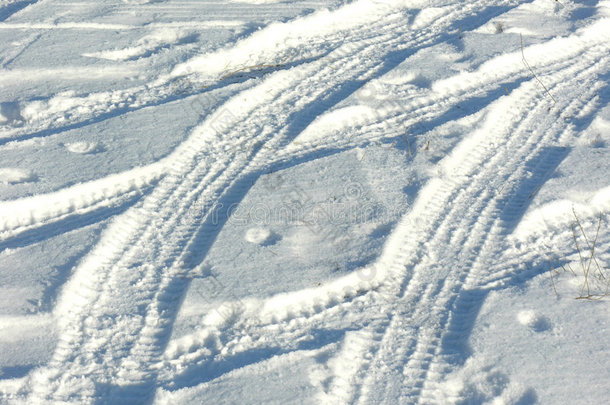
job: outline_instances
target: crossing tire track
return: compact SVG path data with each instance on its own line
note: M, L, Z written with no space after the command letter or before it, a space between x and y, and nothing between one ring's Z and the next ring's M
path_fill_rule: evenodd
M479 201L478 205L471 207L470 212L478 212L477 210L481 209L487 206L484 204L488 204L486 209L492 209L488 214L489 221L497 216L500 210L497 206L499 203L493 200L489 193L495 191L493 187L485 187L475 193L471 190L463 191L458 196L458 198L464 198L473 196L473 194L479 197ZM455 232L456 229L461 229L464 227L468 228L472 228L476 226L476 221L474 224L472 221L473 215L467 215L464 217L460 217L460 213L454 209L450 213L446 213L446 215L440 214L435 217L440 219L448 217L453 218L457 217L458 219L454 221L445 220L444 225L455 223L458 224L462 221L461 225L452 226L453 230L452 232L447 231L446 235L448 239L438 242L439 245L450 245L459 244L463 241L456 239L458 233ZM437 209L440 207L444 207L443 201L449 199L449 194L446 196L430 202L430 206L435 209ZM535 86L531 86L535 83L533 81L529 83L531 88L528 97L534 99L541 95L539 90ZM241 330L250 328L251 332L255 335L257 326L254 324L246 325L239 323L241 324L235 325L235 329ZM443 190L438 194L446 193L451 190L452 187L457 187L461 182L457 182L454 184L449 184L445 186ZM498 166L502 166L502 157L504 156L499 156L492 160ZM180 364L184 367L184 362L180 361L180 354L178 354L178 357L174 357L171 361L175 363ZM509 167L514 167L521 160L517 158L513 158L511 162L509 159L510 164ZM440 225L437 223L431 223L427 229L436 229ZM474 159L469 159L468 166L472 166L479 163ZM514 146L515 142L519 142L519 140L513 140L510 146L506 146L505 149L517 148ZM437 290L431 291L433 290L427 290L428 295L434 292L438 292L438 289L442 289L442 285L439 284ZM488 223L485 229L489 230L493 226L497 226L497 224L492 223ZM409 253L407 251L406 253L400 254L397 256L409 257ZM497 181L496 181L491 184L497 189L499 185ZM480 153L490 153L489 147L488 150L478 151ZM312 304L313 305L305 305L304 308L310 308L316 305ZM391 301L394 296L390 294L390 296L386 301ZM525 144L531 148L532 146L529 141ZM493 168L489 170L492 172L498 167L492 166ZM308 309L304 309L304 313L310 312L312 311ZM314 310L314 316L318 317L318 313ZM230 339L227 343L223 343L226 345L230 345ZM319 323L315 323L315 327L319 327ZM524 124L518 127L519 131L523 126ZM511 173L510 170L506 169L505 172ZM515 119L518 119L518 115L514 115ZM345 314L344 310L339 313ZM530 153L535 153L536 149ZM474 258L470 262L474 263ZM557 65L554 61L553 65ZM193 350L192 345L190 350ZM580 101L576 100L575 103ZM589 59L592 57L589 55ZM430 213L430 210L426 211ZM245 318L250 316L244 316ZM289 318L291 320L295 318ZM567 65L561 65L564 66L569 66ZM526 104L525 101L522 103ZM517 154L516 156L521 156ZM413 244L414 246L418 244ZM474 164L472 163L474 160ZM188 358L192 358L192 356Z
M505 148L498 148L506 154L497 153L492 159L481 164L475 179L467 187L466 191L459 191L454 198L450 198L452 210L443 216L443 224L439 226L428 246L426 257L414 266L402 296L389 312L394 314L377 352L377 358L371 367L362 393L361 402L391 402L397 401L415 402L426 398L422 391L430 374L438 378L444 374L433 361L441 349L440 343L444 335L449 315L455 300L472 271L479 272L486 271L479 263L482 254L496 246L499 239L505 236L504 223L513 219L500 219L500 211L508 211L516 204L515 216L519 213L524 203L522 196L516 196L513 201L503 201L509 194L503 193L495 197L490 195L487 184L499 175L509 181L518 181L524 176L518 166L535 158L543 146L558 138L567 124L560 119L548 129L548 112L546 103L540 103L533 111L528 113L514 130L508 131L511 135ZM527 129L542 115L537 138L523 140L518 134L527 134ZM468 203L468 197L477 197L476 204ZM598 67L585 69L586 74L597 71ZM396 295L389 294L388 302L396 301ZM459 268L443 269L452 263ZM383 379L375 380L376 375L383 374ZM525 100L518 100L517 104L526 105ZM588 93L589 100L594 97L595 93ZM388 373L394 374L396 378L388 378ZM458 210L460 198L464 201ZM440 259L438 255L443 255L447 260ZM555 157L551 156L551 168ZM562 84L553 87L568 87ZM562 79L568 75L559 75ZM406 360L406 366L401 369Z
M255 114L244 115L236 120L230 134L211 132L209 119L192 142L187 142L179 151L184 154L172 170L141 203L116 220L106 231L100 243L82 263L67 288L56 312L64 332L49 368L36 371L31 380L34 387L31 399L69 400L77 397L84 401L100 398L128 401L141 396L141 389L148 390L155 379L154 361L159 355L176 310L175 299L180 297L186 284L181 279L192 264L184 262L193 250L192 241L208 212L196 208L223 197L248 166L263 165L269 160L269 156L256 157L254 152L231 151L237 141L252 133L259 134L250 137L252 144L274 144L273 139L280 142L285 133L273 136L272 130L261 131L259 122L274 122L280 127L288 117L278 114L278 107L303 104L318 97L332 85L328 78L357 77L376 67L376 56L391 51L392 47L411 33L407 29L402 35L390 36L401 26L378 22L384 30L376 37L350 44L348 52L328 55L332 63L322 65L314 63L288 75L282 72L271 75L275 92L258 106ZM310 86L293 86L298 73L307 78L301 82ZM284 87L295 89L279 95L278 78ZM118 384L108 387L114 374L118 375ZM142 252L150 252L145 263L140 259ZM435 30L423 31L432 39L436 34ZM78 393L63 390L69 386L77 387ZM420 31L413 41L420 41L423 35ZM131 297L119 305L119 298ZM114 362L116 358L122 358L119 365ZM251 115L257 119L246 120Z

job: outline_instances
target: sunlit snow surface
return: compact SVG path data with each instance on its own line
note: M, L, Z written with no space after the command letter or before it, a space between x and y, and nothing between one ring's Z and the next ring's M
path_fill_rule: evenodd
M0 9L0 403L223 404L265 403L462 404L605 403L610 396L610 297L610 179L610 1L493 0L215 1L109 1L1 0Z

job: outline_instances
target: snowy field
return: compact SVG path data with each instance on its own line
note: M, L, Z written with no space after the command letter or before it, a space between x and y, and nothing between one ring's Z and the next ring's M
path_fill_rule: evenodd
M229 0L0 0L0 404L538 404L604 404L610 399L610 0Z

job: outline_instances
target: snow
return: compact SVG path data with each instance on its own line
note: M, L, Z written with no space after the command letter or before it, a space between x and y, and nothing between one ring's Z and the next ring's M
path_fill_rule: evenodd
M66 149L73 153L80 154L85 154L99 152L104 148L101 145L95 142L73 142L65 145Z
M0 182L6 185L11 184L26 182L34 180L36 176L31 172L25 169L13 168L0 168Z
M542 0L363 0L117 1L1 0L0 9L0 404L61 403L211 403L506 404L605 403L609 397L610 203L610 1Z
M265 228L251 228L246 231L245 238L249 242L255 244L262 244L266 242L271 238L272 234L270 230Z

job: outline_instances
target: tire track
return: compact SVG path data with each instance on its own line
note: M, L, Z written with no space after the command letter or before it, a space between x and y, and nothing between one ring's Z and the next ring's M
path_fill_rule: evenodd
M470 211L476 212L481 207L485 206L487 203L487 207L489 223L485 225L484 229L491 229L495 227L494 229L500 229L501 227L493 222L490 218L494 218L501 211L500 207L508 202L502 200L500 197L498 202L491 198L489 194L490 191L497 187L492 183L492 186L485 189L481 192L479 192L480 196L479 197L480 201L478 206ZM447 231L447 236L451 230L454 234L452 237L447 237L443 240L438 241L438 245L441 246L445 244L453 245L458 244L463 240L463 235L459 236L455 236L455 230L461 228L461 226L453 227ZM533 98L540 97L540 93L536 87L534 81L528 83L529 91L528 97ZM177 364L188 364L188 361L179 361L180 356L179 352L182 351L179 349L180 343L177 341L177 345L173 345L173 350L178 350L178 353L175 353L174 356L170 355L170 359L172 357L177 360ZM532 150L531 148L535 145L535 142L527 142L526 144L531 156L537 156L536 151L540 148ZM471 228L476 228L477 221L473 222L472 221L473 216L471 215L465 217L471 222L462 224L462 226L468 226ZM425 290L429 296L443 288L437 280L437 288L434 290ZM315 314L312 318L324 318L319 312L319 310L317 314L315 309L309 309L302 312L311 311ZM451 299L447 299L446 305L439 308L450 308L452 303L455 298ZM520 161L519 157L515 157L512 162L512 166L509 165L509 167L517 166ZM312 325L307 325L313 327L318 327L323 326L323 322L318 320L314 324L312 321ZM345 316L346 310L339 310L336 308L332 308L331 310L341 314ZM444 205L434 201L430 204L441 209ZM190 348L191 352L189 361L197 357L197 354L192 352L192 345ZM497 164L495 165L502 165L502 159L496 158L492 160ZM342 395L336 395L344 400L345 400L345 387L343 387ZM457 216L459 219L459 210L457 215L455 209L452 215L447 215L454 218ZM392 302L394 296L391 294L389 298L386 297L386 302ZM471 259L469 263L473 266L476 260L476 251L475 254L475 259ZM473 167L473 168L477 166L475 163L470 162L470 158L468 166ZM467 197L471 194L468 192L464 192L460 195ZM517 171L517 174L512 177L518 179L521 172ZM418 353L422 351L425 346L420 343L420 349ZM295 318L293 314L293 318L289 317L287 319L293 321L300 318ZM513 119L518 121L520 116L516 114ZM511 194L508 190L507 192L502 195L505 197ZM512 147L505 147L504 150L510 150L515 149ZM502 232L496 230L495 232L501 237ZM324 314L329 318L330 309ZM438 225L430 224L430 229L434 228ZM232 343L228 342L224 347L230 347ZM517 128L522 128L527 127L527 125L523 124ZM513 144L520 141L517 139L512 141L512 145ZM242 329L243 325L240 325L235 328L238 329ZM552 162L558 158L556 156L550 160ZM532 184L531 189L535 188L537 184ZM572 104L581 102L579 100L575 100ZM548 171L548 167L541 171L544 172ZM449 222L445 221L445 227L447 227ZM569 77L570 77L572 72L568 74L563 73ZM422 283L419 287L420 289L424 288ZM407 252L402 256L408 257ZM376 390L376 392L383 392L383 390ZM521 102L520 100L515 101L517 104ZM410 313L410 311L404 311L406 314ZM368 304L369 308L374 304ZM474 243L475 249L478 244ZM324 306L323 302L318 304ZM269 305L272 307L276 307L276 305ZM439 217L443 218L443 215L439 215ZM473 245L472 240L469 245ZM306 304L302 305L306 308L307 306ZM301 323L299 327L304 327ZM592 89L592 92L595 92L595 89ZM522 156L517 153L516 156ZM315 307L315 304L309 305ZM543 115L547 112L543 111ZM490 153L488 149L486 153ZM256 316L255 312L254 314L249 314ZM256 342L256 338L252 340ZM350 362L354 360L350 358ZM175 354L179 354L176 357ZM460 184L459 182L455 184ZM293 301L289 299L288 301ZM483 194L487 193L487 195ZM238 340L236 337L236 341ZM191 344L192 342L188 343Z
M386 403L427 401L421 392L429 373L436 377L444 375L432 362L440 349L448 314L466 279L472 277L471 271L480 272L485 270L478 262L486 249L492 249L506 232L502 228L509 219L499 218L499 213L516 205L518 210L510 215L517 215L524 205L520 195L504 209L503 199L511 195L506 192L492 198L486 185L499 176L517 182L523 175L519 169L519 162L527 162L536 157L542 145L558 135L566 124L560 121L542 137L543 130L538 132L539 139L528 139L521 148L515 148L519 133L526 135L533 119L543 116L543 123L548 115L544 102L531 113L512 131L506 146L489 161L483 164L488 168L479 171L474 182L470 183L466 191L459 191L455 198L446 199L453 208L444 216L444 220L428 246L426 256L415 266L398 304L392 305L388 312L395 314L385 333L374 363L363 388L361 402ZM516 100L513 109L523 108L526 100ZM468 201L473 195L479 197L475 205ZM387 302L394 302L396 295L389 293ZM536 94L530 81L530 98ZM475 162L477 156L485 156L479 151L475 151ZM400 370L405 359L409 359L404 369ZM383 375L383 379L376 380L376 375ZM459 190L463 183L458 183L455 188ZM566 79L569 74L563 74L561 78ZM457 208L462 200L461 209ZM388 379L388 374L395 376Z
M76 215L86 215L102 206L115 206L114 200L122 200L125 196L129 197L134 191L134 186L140 189L147 186L161 177L173 156L150 165L47 194L21 199L0 204L0 213L11 213L3 219L0 215L0 234L6 235L3 239L61 220L65 217ZM500 76L483 76L483 80L469 80L470 87L462 86L449 97L442 93L424 94L418 98L418 103L409 102L406 107L399 107L397 101L378 114L347 140L343 133L324 138L321 143L306 143L294 142L270 164L285 163L303 156L309 153L318 152L322 149L340 149L353 146L358 142L369 142L376 139L369 135L375 127L379 127L378 122L387 122L383 127L383 137L388 138L399 136L400 132L388 133L392 128L401 127L400 123L408 127L425 120L437 118L440 114L439 110L444 112L463 102L466 94L472 97L491 92L498 87L498 82L504 82L510 77L517 80L514 76L517 72L513 69L505 72ZM568 65L574 56L575 49L556 62L546 66L536 66L542 75ZM526 49L526 53L537 54L541 53L537 45ZM529 74L519 62L516 67L524 75ZM500 60L494 59L488 63L492 66L502 64ZM479 69L477 73L479 78L486 69ZM518 59L519 52L514 52L514 59ZM508 59L505 54L498 59ZM43 218L36 223L36 218Z
M115 374L115 365L104 358L125 358L120 376L127 385L132 381L146 380L150 359L158 356L159 342L158 332L171 326L172 314L167 317L165 303L176 297L172 287L183 271L183 246L187 244L186 252L191 251L188 240L204 217L204 213L185 218L185 214L197 199L196 195L203 195L205 200L212 201L219 197L219 190L224 190L253 154L228 152L235 144L234 140L211 134L209 120L200 132L199 139L184 146L183 150L191 149L182 162L177 162L172 175L162 180L150 197L111 226L102 242L82 265L68 289L80 292L84 307L74 309L72 303L62 302L58 309L62 325L66 330L49 370L42 370L32 378L35 384L33 398L75 399L76 393L61 390L76 380L80 381L78 397L84 399L108 395L117 399L111 391L101 392L100 387L109 382L108 377ZM313 80L323 80L323 86L328 85L329 72L370 69L372 62L366 63L341 55L339 61L323 67L311 66L311 70L317 70L316 75L304 74L311 85L308 90L310 100L320 97L320 89ZM296 92L280 95L278 90L268 89L270 94L262 102L274 102L283 107L291 97L302 100L304 91L296 85ZM376 41L365 42L359 51L373 52L380 42L391 47L388 34L382 33ZM132 292L135 299L128 303L137 307L114 309L118 292L123 296ZM130 336L142 335L138 343L128 338L119 344L111 334L131 328ZM155 249L152 257L146 259L148 263L158 263L157 266L137 263L138 249L151 249ZM276 106L265 106L260 117L277 116ZM220 155L235 161L226 168L217 160ZM127 366L130 362L137 365L138 375L130 375ZM294 88L293 76L285 78L287 88ZM139 287L135 292L124 286L136 283ZM132 310L148 301L145 311ZM85 372L81 365L98 363ZM149 221L151 214L164 220ZM134 323L140 332L126 325ZM384 29L396 28L386 23ZM164 208L159 212L158 206L161 202ZM236 112L244 109L234 105ZM82 375L88 375L88 379L82 380ZM277 87L277 77L272 84ZM104 286L98 293L97 286ZM95 302L90 308L88 302ZM65 367L69 362L71 370Z
M280 90L268 89L269 93L258 102L271 105L247 111L237 105L232 106L239 115L232 132L238 140L244 139L256 148L251 152L226 152L236 145L224 134L215 134L210 119L197 134L198 139L180 149L187 157L176 165L173 170L143 202L113 224L103 241L82 266L71 287L81 292L84 307L72 309L67 302L57 312L68 316L62 322L67 331L58 349L57 355L47 376L42 371L32 380L41 383L32 398L78 399L107 398L117 399L112 386L105 390L101 385L114 383L110 376L119 369L119 385L128 386L146 382L155 375L153 359L157 358L163 346L164 335L171 325L176 305L171 302L180 296L185 287L179 277L190 267L190 263L180 263L197 247L192 245L191 235L200 231L198 224L205 220L207 212L188 214L198 202L215 201L226 195L232 184L249 170L255 172L270 159L271 153L260 148L262 143L273 146L288 143L286 133L274 137L273 130L282 127L291 117L277 117L277 106L294 105L299 109L323 95L325 87L338 82L332 74L354 77L375 67L375 63L366 60L362 54L376 56L390 49L392 45L405 38L398 35L396 40L382 32L373 44L364 44L348 50L345 55L330 55L339 59L325 66L313 63L302 73L304 85L287 94L280 94ZM138 342L118 343L111 334L129 330L134 331L133 323L139 330L135 335L142 335ZM134 298L125 304L126 308L116 308L118 295L129 296L131 282L145 291L134 291ZM273 74L272 81L286 80L285 88L294 88L295 77L290 73ZM273 117L271 128L257 128L258 123L247 118L254 110L264 123L269 116ZM79 379L87 374L77 393L62 390L62 384ZM140 250L151 252L142 263ZM44 384L54 388L56 392L45 392ZM123 364L117 367L114 360L124 357ZM427 32L431 42L436 32ZM311 78L306 73L321 70ZM385 26L386 33L397 27ZM422 35L411 41L417 42L426 36ZM245 93L261 93L260 88ZM71 360L73 369L64 368ZM135 395L136 391L120 392ZM117 234L121 239L111 240ZM146 304L146 310L137 309ZM262 94L245 94L258 97ZM234 162L221 161L220 157ZM156 222L148 217L159 218Z
M323 308L329 301L328 297L320 296L328 293L325 287L323 292L307 291L307 293L300 294L296 293L294 298L284 300L293 302L293 301L302 299L297 295L309 295L314 297L301 304L294 304L292 319L291 316L278 315L278 306L275 299L271 299L268 303L261 308L261 304L253 304L254 309L244 312L242 319L248 319L251 317L260 319L262 323L269 322L273 323L278 322L277 319L287 318L289 320L294 319L294 313L299 313L298 307L302 307L301 313L312 313L316 314L320 311L315 309L316 306ZM368 283L364 283L352 274L336 284L335 290L338 296L346 286L352 286L352 292L345 294L345 299L350 299L360 291L369 289L383 281L379 281L375 284ZM178 347L182 344L176 342L169 356L169 361L177 365L176 367L184 367L188 361L180 361L182 350ZM207 334L213 332L203 332L200 337L195 337L196 342L198 340L202 342L203 347L202 351L208 350L204 343L205 338L201 336L207 336ZM255 328L254 324L246 325L240 323L235 326L234 330L240 330L246 328ZM190 358L197 357L197 354L193 354L193 342L188 343L190 352L188 356ZM443 204L437 200L433 205L437 208L441 208ZM271 314L267 314L265 310L266 306L274 309ZM531 90L532 94L540 94L535 87ZM468 164L472 167L476 167L476 162ZM436 226L432 224L428 229L432 229ZM451 188L447 186L444 191L446 192ZM551 65L556 65L556 61L552 61ZM449 243L455 243L455 241L446 241ZM518 119L519 117L514 116L513 119ZM403 256L409 256L406 252ZM589 45L584 43L583 47ZM261 313L256 312L262 309ZM498 189L501 184L497 184ZM414 250L418 249L415 245ZM594 57L592 55L589 60ZM594 51L592 54L595 55Z
M255 167L254 172L260 172L261 168L256 166L258 161L263 166L265 162L269 161L269 156L262 155L258 155L252 158L252 163L251 165ZM154 348L154 344L152 349L149 340L144 344L143 344L141 349L136 349L143 353L151 353ZM157 333L152 331L155 331L159 328L151 328L151 335ZM328 73L325 72L326 68L322 72L322 76ZM156 318L153 318L152 324L155 322ZM351 64L350 68L354 68L355 66ZM302 86L305 88L309 88L311 86ZM333 68L329 69L334 71L337 69ZM300 91L299 87L297 87L297 91ZM171 283L171 279L170 281L165 280L169 283ZM286 104L286 101L281 103ZM361 68L360 64L357 65ZM144 363L150 363L149 361Z
M110 205L103 200L120 199L123 194L132 192L132 186L144 187L157 180L166 172L179 153L173 153L169 157L144 167L137 168L127 172L120 173L48 194L13 201L0 204L1 212L11 213L5 218L0 217L0 232L14 231L17 233L34 228L38 225L45 225L49 222L57 221L67 214L75 214L76 209L84 215L90 210L95 210L98 204ZM193 82L197 81L186 76L183 81L180 77L176 79L162 78L148 90L134 98L138 91L132 90L110 97L118 103L132 100L132 106L122 112L126 112L157 104L189 97L197 94L201 95L206 92L189 92L185 86L193 86ZM85 125L115 116L107 111L108 105L100 105L97 109L103 109L105 113L97 119L85 121L59 129L59 131L68 130L80 125ZM332 38L328 38L327 42L334 43L339 43L340 32ZM171 89L178 97L161 89L170 82ZM7 138L6 142L17 142L24 139ZM298 67L300 63L292 63L290 67ZM29 134L26 138L36 137L36 134ZM92 97L99 100L99 92ZM44 221L36 222L36 218L44 218ZM101 197L99 189L104 190ZM371 27L379 26L378 22ZM220 73L226 76L226 71ZM68 207L74 206L73 211ZM308 62L303 59L302 63Z
M71 187L51 193L13 201L0 203L0 239L8 239L47 225L51 223L60 222L68 217L72 218L76 215L88 215L101 207L114 206L126 198L130 198L134 191L147 186L161 178L177 158L182 151L178 148L179 152L150 165ZM135 101L133 94L126 93L118 97L123 101L131 99L134 103L131 108L136 109L144 108L152 104L174 101L174 95L168 94L159 88L168 81L160 78L160 83L156 84ZM184 85L194 85L187 77L184 82L179 80L171 89L179 94L180 99L194 95L185 90ZM339 33L328 39L328 42L338 43ZM101 119L114 116L105 112ZM60 131L74 128L74 123ZM378 22L371 27L381 27ZM6 141L18 142L12 138ZM82 123L87 125L95 121ZM298 63L290 66L297 67ZM340 53L340 57L346 57ZM153 101L147 100L152 97ZM132 110L128 108L125 112Z
M0 232L5 232L14 228L19 228L15 233L37 227L31 223L33 218L47 218L38 225L45 225L49 222L59 220L68 213L68 204L59 209L61 193L69 194L64 200L77 200L76 204L71 202L80 213L86 214L90 208L85 205L87 201L94 201L94 206L90 209L95 210L98 204L106 205L100 198L98 189L103 189L105 199L116 199L128 188L127 194L132 192L128 185L135 182L139 187L145 186L156 180L163 175L165 168L175 156L171 156L154 164L104 178L52 193L14 201L9 203L2 212L11 212L11 216L3 221L0 217ZM430 117L438 116L437 110L430 108L442 103L447 109L461 101L460 97L447 98L441 94L436 94L432 96L427 96L420 102L423 106L416 105L417 109L407 111L401 110L397 115L395 107L375 116L375 120L395 123L405 122L405 117L407 123L418 122L427 116L421 114L418 110L431 109ZM331 137L332 142L324 141L323 145L311 145L305 144L300 148L287 148L287 156L282 158L282 161L292 160L296 153L300 156L306 154L303 150L307 148L311 151L326 147L343 147L350 145L351 139L346 142L343 135ZM506 78L491 78L480 92L488 91L495 87L495 83ZM48 199L54 200L51 208L36 202ZM466 91L470 91L475 80L470 80ZM370 132L370 124L367 124L361 132ZM415 114L417 119L410 119L410 114ZM384 125L382 129L387 130L391 125ZM35 206L35 210L27 207ZM148 105L143 103L142 108ZM511 69L510 74L515 73Z
M291 159L300 159L308 154L312 154L319 149L316 146L309 146L300 147L291 153L280 154L280 156L276 162L281 165L289 163ZM427 112L428 107L426 105L420 109L425 111L423 113L417 109L419 103L413 103L416 104L416 108L409 108L409 106L405 107L405 112L401 117L405 118L407 117L411 118L412 116L414 121L419 121L419 115L429 114L431 117L443 113L446 107L438 108L435 113L431 113ZM470 88L467 92L460 97L454 96L451 97L451 103L458 103L469 97ZM375 131L375 124L366 126L357 133L362 134ZM355 139L364 138L362 142L366 142L369 140L374 140L379 138L373 137L366 138L364 135L354 136ZM327 145L324 144L321 146L329 148L338 147L339 144L333 140ZM439 96L439 99L434 98L432 102L429 103L432 105L438 105L442 100ZM500 189L502 185L499 182L495 182L495 186ZM551 63L550 66L557 66L557 63ZM386 137L391 138L395 135L391 134ZM583 46L589 46L589 44L583 44ZM563 66L563 60L562 58L561 66ZM442 103L446 105L450 103ZM299 153L296 151L302 151Z
M40 228L56 225L59 227L68 220L76 223L85 222L98 211L121 206L139 196L163 176L164 166L161 162L138 168L89 182L80 184L49 193L8 201L0 201L0 243L8 243L26 233L40 232Z
M343 148L362 138L367 139L364 134L368 135L375 130L386 133L397 127L410 129L424 121L439 118L439 105L446 111L468 100L466 94L472 99L490 93L501 87L500 83L517 82L527 79L531 74L521 61L521 50L490 60L474 72L457 75L434 85L432 92L419 93L408 98L385 104L374 116L359 119L360 127L347 140L343 128L335 129L336 134L329 134L327 128L322 143L302 142L298 139L282 153L289 155L299 150L314 150L322 148ZM545 49L546 43L526 47L524 51L535 67L540 77L570 66L581 50L590 47L604 49L604 39L609 36L608 28L610 19L602 19L586 29L582 34L576 34L569 37L552 40L553 44L550 50ZM384 137L388 139L405 134L395 129L393 133ZM545 59L548 54L554 54L551 64ZM574 42L578 43L578 47L574 46ZM496 66L503 66L499 70Z
M237 42L234 46L194 58L175 67L171 74L162 74L150 84L123 90L95 93L82 97L71 98L66 104L73 106L57 111L57 107L35 108L42 110L29 119L30 125L22 129L14 128L0 136L0 145L48 136L101 121L118 115L175 100L177 94L180 99L206 91L193 90L193 86L212 87L225 80L228 72L242 71L250 66L273 65L290 68L320 57L339 47L349 32L358 31L365 37L369 32L370 21L363 21L363 13L358 11L358 6L364 4L368 10L386 10L386 14L391 14L392 8L389 4L369 4L365 1L359 1L319 15L322 20L333 14L338 21L344 20L342 24L334 24L322 32L311 32L309 22L315 22L316 15L297 18L287 23L268 27L260 32ZM190 67L201 60L213 62L207 71L198 71ZM262 39L263 44L261 56L253 57L248 49L261 47L257 41ZM56 120L69 114L71 123L69 126L58 125ZM300 33L306 37L294 43ZM287 36L282 44L282 36ZM378 26L376 21L372 26Z

